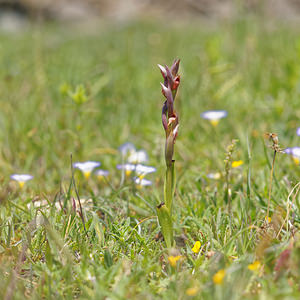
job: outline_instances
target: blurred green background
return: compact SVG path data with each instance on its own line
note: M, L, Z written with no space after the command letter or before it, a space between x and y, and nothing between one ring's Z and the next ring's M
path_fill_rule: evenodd
M103 11L67 17L55 13L59 6L37 7L29 1L26 5L4 3L0 15L0 153L0 263L0 292L14 285L14 267L21 261L22 267L15 288L16 298L29 297L74 297L124 299L186 299L186 288L197 286L205 299L231 299L236 291L235 298L259 299L299 299L299 271L294 267L299 265L299 197L295 197L290 217L291 225L277 237L275 229L284 217L289 194L299 178L299 169L287 154L278 153L271 202L272 225L265 224L272 153L263 137L265 132L277 132L281 148L300 145L296 130L300 125L300 32L298 24L297 2L287 1L285 7L272 14L269 1L228 1L234 9L229 13L216 13L217 7L203 10L194 6L205 1L188 1L177 7L172 0L160 6L158 1L151 1L141 6L120 6L115 10L103 4ZM171 64L174 58L180 58L181 83L175 105L181 122L175 152L177 181L174 210L174 224L179 254L185 257L175 270L169 265L154 214L155 206L163 195L164 161L164 132L161 122L161 109L164 100L159 83L162 79L157 64ZM157 172L148 177L153 180L153 186L136 191L128 181L120 186L121 175L115 166L122 161L117 148L124 142L130 142L149 153L149 164L157 167ZM79 214L74 213L71 206L75 192L68 190L71 178L70 154L74 161L100 160L103 168L110 171L109 185L97 182L94 176L87 183L77 170L75 175L81 198L93 200L93 210L84 212L90 237L86 237ZM244 160L243 166L230 170L229 183L232 195L232 212L228 212L224 197L224 163L226 149L233 139L239 139L231 160ZM207 109L225 109L229 115L215 128L206 120L201 119L200 114ZM289 246L292 250L293 263L281 277L274 270L278 257ZM8 177L13 173L28 173L35 176L22 191ZM267 250L260 258L264 268L262 276L253 274L246 267L256 259L259 246ZM211 277L220 269L227 269L226 284L214 287ZM48 206L43 208L44 223L38 222L41 211L31 203L38 199L49 199ZM190 250L197 239L203 244L202 252L196 257ZM57 199L65 201L65 210L55 210ZM271 232L273 238L267 246L263 245L266 232ZM219 180L210 180L207 175L216 172L222 173ZM27 248L25 261L21 260L23 246ZM53 292L52 282L59 283Z

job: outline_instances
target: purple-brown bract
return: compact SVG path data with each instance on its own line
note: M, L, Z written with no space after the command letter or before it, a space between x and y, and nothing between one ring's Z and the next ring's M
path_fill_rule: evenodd
M173 165L172 164L174 149L174 144L178 133L178 129L179 123L178 117L174 109L174 102L177 92L178 87L180 83L180 77L178 74L180 60L178 59L174 61L171 67L158 65L162 74L164 79L164 83L161 83L162 93L166 99L163 105L162 112L162 123L166 133L166 137L165 152L166 162L167 166Z

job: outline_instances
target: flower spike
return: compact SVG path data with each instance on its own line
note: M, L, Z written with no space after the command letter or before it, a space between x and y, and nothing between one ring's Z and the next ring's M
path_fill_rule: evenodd
M164 79L164 83L161 83L162 93L166 99L163 104L162 111L162 124L166 134L165 148L166 174L164 188L164 200L157 207L157 213L159 222L164 239L168 248L172 247L174 243L172 221L172 205L175 188L175 170L174 168L175 160L173 160L175 141L178 135L179 123L178 117L174 109L174 102L180 82L180 77L178 74L179 64L180 60L175 59L171 67L158 65Z

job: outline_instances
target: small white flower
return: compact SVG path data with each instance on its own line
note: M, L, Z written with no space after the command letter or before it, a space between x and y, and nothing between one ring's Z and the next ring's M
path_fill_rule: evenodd
M293 156L298 157L300 158L300 147L290 147L292 148L287 148L283 151L287 154L289 154Z
M130 176L131 173L136 169L136 165L135 164L131 164L127 163L128 164L121 164L117 165L117 169L121 170L125 170L125 172L126 176Z
M144 150L138 150L140 151L136 151L130 154L128 158L128 162L134 164L143 163L148 161L148 156L146 151Z
M147 186L148 186L152 185L152 181L142 178L142 179L138 177L134 177L133 180L138 187Z
M132 171L135 170L136 166L135 164L131 164L127 163L125 164L119 164L117 165L117 169L121 170L125 169L123 170L128 170Z
M127 142L123 144L119 147L119 150L123 156L125 156L129 153L133 153L136 152L136 148L135 147L132 143L128 142Z
M27 204L27 206L29 209L31 205L34 207L40 208L48 206L49 204L47 200L36 200L38 201L33 201Z
M296 133L299 137L300 135L300 127L298 127L296 131Z
M142 178L146 175L152 173L156 171L156 168L151 166L148 166L140 164L134 165L136 164L125 164L121 165L117 165L117 169L122 170L122 169L125 170L127 176L130 176L133 171L137 177Z
M95 173L99 180L103 180L103 178L108 176L109 175L109 171L108 170L98 169Z
M212 179L213 179L217 180L221 178L221 174L218 172L216 173L211 173L207 174L207 178Z
M20 188L24 188L23 187L25 183L26 182L34 178L32 177L34 176L27 174L13 174L9 177L13 180L17 181L20 187Z
M77 162L73 164L74 168L76 168L82 171L85 177L85 178L89 178L90 175L94 168L98 167L102 164L100 162L92 161L87 161L85 162Z
M202 118L210 120L216 120L226 117L228 113L226 112L228 111L222 110L209 110L211 111L206 111L201 114Z
M109 175L109 171L107 170L99 169L94 173L98 176L102 176L107 177Z
M201 114L201 117L208 120L213 124L211 125L217 126L219 122L220 119L224 118L228 115L227 111L223 110L209 110L211 111L206 111Z
M156 172L156 168L151 166L141 165L143 164L137 164L135 170L135 174L141 179L146 175L151 173Z

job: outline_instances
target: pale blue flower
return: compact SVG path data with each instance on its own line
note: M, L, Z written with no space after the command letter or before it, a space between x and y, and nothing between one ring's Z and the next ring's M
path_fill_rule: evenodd
M298 164L299 166L300 158L300 147L289 147L291 148L286 148L283 152L292 156L293 160L297 166Z
M100 181L101 181L105 178L103 177L108 177L109 173L109 171L107 170L99 169L95 171L95 174Z
M127 142L123 144L119 147L119 150L123 156L125 156L129 153L132 153L136 151L136 150L135 146L131 143L129 142Z

